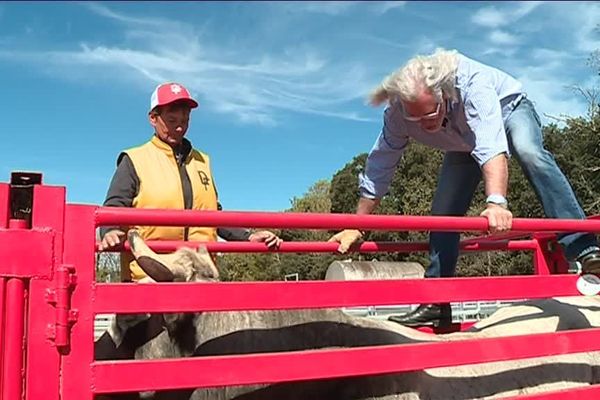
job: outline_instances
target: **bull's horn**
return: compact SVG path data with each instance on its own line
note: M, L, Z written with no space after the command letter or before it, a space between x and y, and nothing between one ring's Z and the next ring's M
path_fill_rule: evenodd
M148 247L137 230L133 229L128 231L128 239L132 253L136 259L141 269L149 276L157 282L172 282L175 278L174 274L171 271L163 258Z

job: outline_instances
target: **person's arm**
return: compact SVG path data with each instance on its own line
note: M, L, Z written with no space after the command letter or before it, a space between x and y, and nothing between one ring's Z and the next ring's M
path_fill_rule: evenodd
M380 199L376 198L371 199L369 198L364 197L360 197L357 208L356 214L363 215L367 214L371 214L378 206L380 202Z
M384 121L382 130L368 155L364 171L359 174L359 190L361 199L357 208L357 213L363 214L372 212L376 207L383 196L387 194L396 169L409 142L409 138L405 133L405 125L402 119L401 113L397 107L388 106L384 113ZM374 205L362 198L375 201Z
M250 230L242 228L218 228L217 233L219 237L227 241L248 241L251 234Z
M248 241L251 234L250 230L245 228L231 227L217 227L217 235L221 238L227 241ZM217 201L217 210L220 211L223 209L221 203ZM215 188L215 192L217 192L216 187Z
M383 196L387 194L396 168L408 143L408 136L404 134L404 124L397 109L390 106L385 110L383 129L368 156L364 171L359 174L359 186L360 196L356 212L358 214L371 214L378 206ZM345 253L355 244L362 240L363 232L356 229L346 229L330 237L329 242L339 242L338 252Z
M494 88L482 77L472 83L465 99L465 112L466 120L475 137L475 146L471 154L480 166L484 182L487 206L481 215L487 217L489 222L489 228L491 232L499 232L510 230L512 223L512 214L508 209L506 198L508 189L508 162L507 158L509 154L508 141L503 122L500 100Z
M486 196L495 195L499 195L506 198L508 189L508 160L505 154L502 153L495 156L484 164L481 169L485 187L485 192Z
M132 162L128 155L122 152L117 161L117 167L110 184L107 193L103 206L126 207L132 207L133 200L138 193L140 182Z
M102 206L110 207L131 207L134 199L138 193L140 184L139 179L130 158L123 152L119 157L117 163L117 168L110 183L106 198ZM108 249L114 247L122 242L125 234L120 227L100 227L101 249Z
M277 248L283 242L277 235L270 231L262 230L264 231L251 232L251 230L245 228L227 227L219 227L217 231L218 236L227 241L240 241L263 242L270 248ZM218 211L222 210L222 205L218 201L217 206Z

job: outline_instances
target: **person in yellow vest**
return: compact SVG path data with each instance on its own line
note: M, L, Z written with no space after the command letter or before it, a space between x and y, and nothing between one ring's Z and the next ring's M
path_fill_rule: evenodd
M158 86L152 94L149 116L150 123L154 128L154 134L150 141L140 146L125 150L118 156L117 167L109 187L104 206L165 209L221 210L211 170L208 155L193 148L189 140L184 138L188 128L191 110L199 106L197 101L192 98L188 90L179 83L169 82ZM156 240L216 241L218 236L226 240L264 242L271 248L280 246L281 238L269 231L259 231L252 233L248 230L240 228L181 227L139 226L139 230L144 240ZM123 253L121 259L122 281L138 281L146 276L129 253ZM125 233L128 227L101 229L101 250L110 250L125 240Z

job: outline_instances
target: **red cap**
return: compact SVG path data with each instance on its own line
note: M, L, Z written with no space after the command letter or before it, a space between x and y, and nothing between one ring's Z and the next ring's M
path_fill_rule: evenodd
M151 97L151 101L150 110L152 110L156 107L172 103L178 101L187 101L192 109L198 107L198 102L192 98L188 90L183 86L177 83L172 82L168 82L160 85L155 89Z

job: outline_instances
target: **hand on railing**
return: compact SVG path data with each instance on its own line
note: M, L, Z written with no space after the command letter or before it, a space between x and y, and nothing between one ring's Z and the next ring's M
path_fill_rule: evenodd
M283 241L283 240L273 233L273 232L264 230L266 231L259 231L252 233L248 239L248 241L253 242L264 242L269 249L277 249Z
M487 208L480 214L488 219L490 233L496 233L509 231L512 227L512 221L513 217L511 211L504 207L499 205L493 204L488 204Z
M125 232L118 229L114 229L107 232L104 236L99 246L99 250L105 250L112 249L118 246L124 242Z
M353 245L361 242L363 235L361 231L353 229L346 229L336 234L329 239L328 242L336 242L340 243L338 248L338 252L343 254L347 252Z

